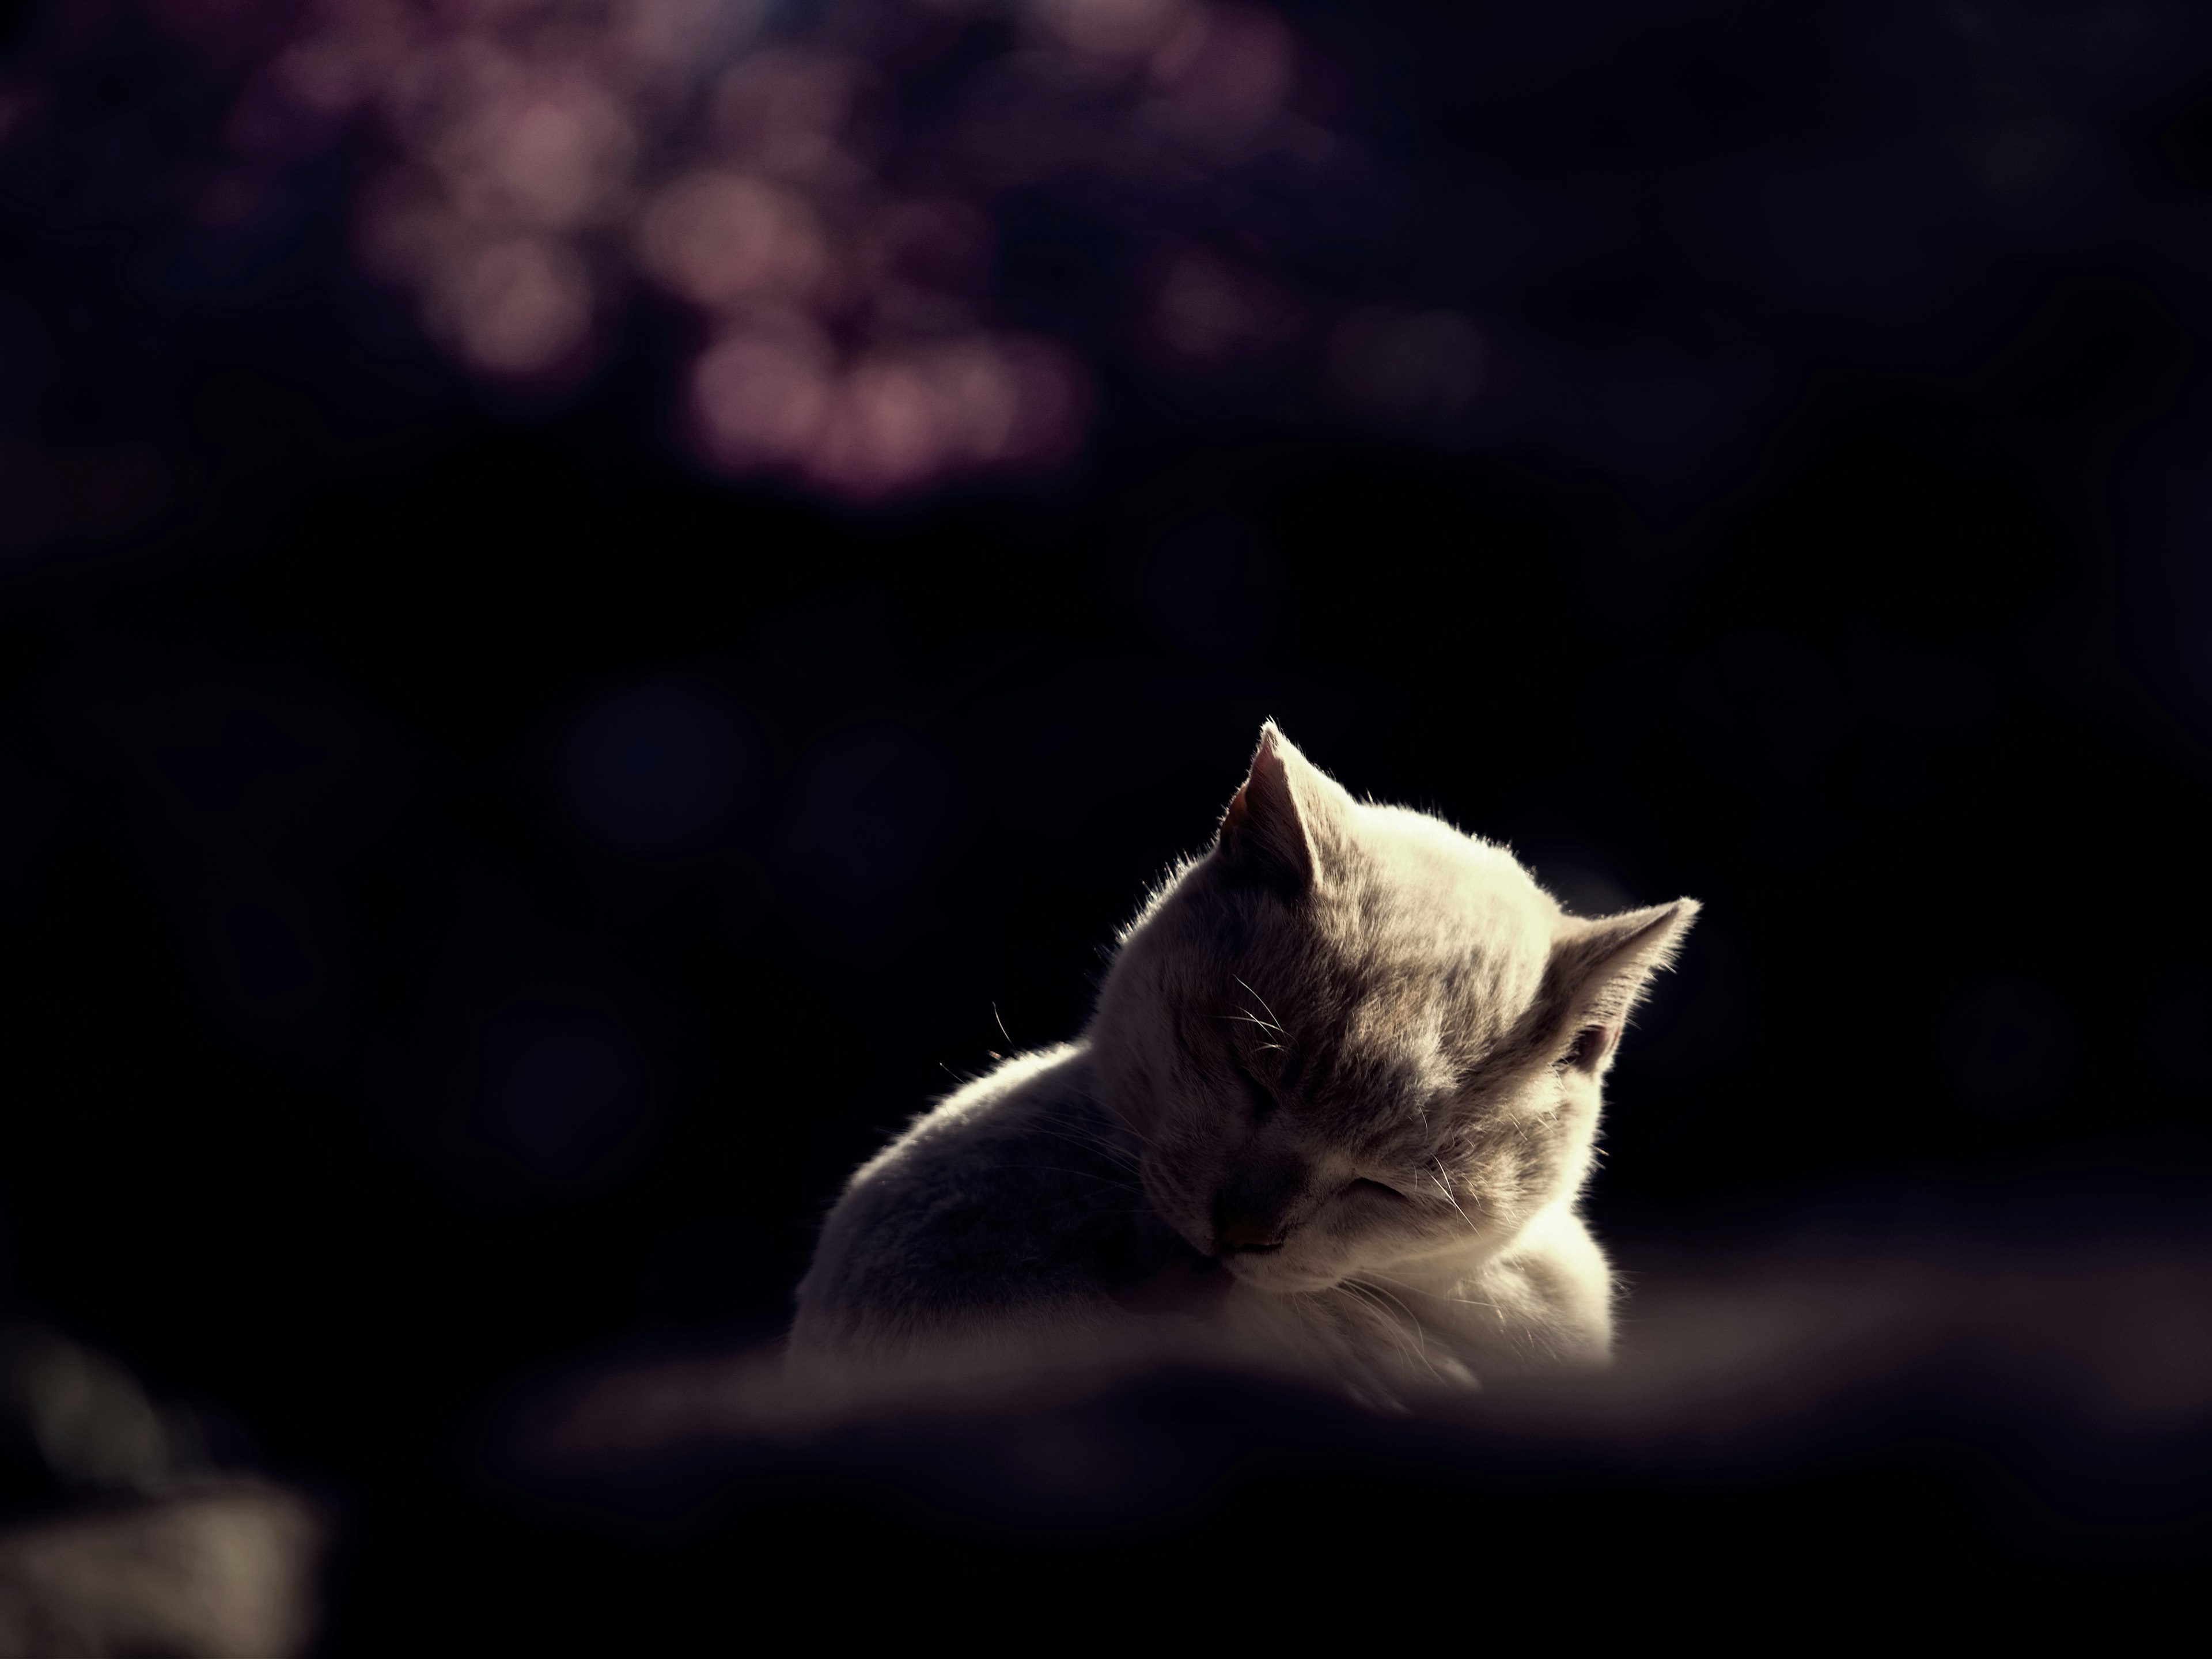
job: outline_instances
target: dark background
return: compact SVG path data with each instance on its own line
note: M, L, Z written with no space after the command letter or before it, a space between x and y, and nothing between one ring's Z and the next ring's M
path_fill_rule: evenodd
M672 321L645 313L587 386L550 400L472 388L411 339L342 258L345 167L330 162L247 255L164 208L162 155L211 122L221 75L112 12L57 46L59 10L18 19L15 82L46 100L0 140L5 541L0 567L0 1216L9 1296L209 1414L231 1451L330 1496L349 1517L352 1627L395 1629L514 1509L483 1449L518 1391L616 1355L707 1350L775 1334L827 1199L889 1130L999 1052L1077 1031L1112 933L1171 858L1202 846L1267 716L1348 786L1509 842L1578 906L1704 900L1685 959L1625 1044L1591 1214L1621 1251L1907 1224L2023 1236L2184 1224L2205 1188L2212 635L2205 337L2212 292L2212 39L2184 8L1585 5L1291 10L1340 59L1395 195L1378 224L1283 260L1314 292L1393 293L1476 315L1510 368L1469 420L1399 428L1316 411L1262 372L1200 381L1156 374L1091 313L1144 239L1048 191L1001 203L999 299L1077 340L1102 388L1091 441L1064 471L868 507L702 474L660 416Z

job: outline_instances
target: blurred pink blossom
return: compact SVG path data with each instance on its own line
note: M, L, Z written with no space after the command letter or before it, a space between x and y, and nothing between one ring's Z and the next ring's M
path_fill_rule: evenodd
M852 64L838 56L772 48L739 61L721 77L713 93L709 120L712 144L721 154L756 172L796 179L846 182L856 177L856 166L842 148L841 137L854 105L855 76Z
M627 183L637 145L629 121L611 94L588 73L574 70L549 73L521 71L492 59L471 65L483 75L478 84L457 93L440 126L425 135L417 154L441 174L454 205L466 218L558 229L574 228L604 216Z
M734 302L799 299L821 281L830 257L812 209L804 198L756 179L731 173L702 172L678 179L657 192L646 211L638 234L638 260L645 274L672 292L702 307L721 307Z
M1193 11L1152 61L1151 79L1163 94L1159 118L1172 127L1202 138L1233 143L1249 139L1278 115L1290 95L1295 79L1296 46L1288 27L1275 15L1250 5L1224 4Z
M807 455L829 415L834 392L832 358L828 342L809 325L788 319L781 327L750 329L727 336L708 349L693 365L690 380L691 413L696 441L705 459L722 471L738 473L796 465Z
M1103 68L1139 64L1169 41L1195 9L1190 0L1031 0L1030 12L1046 35L1081 59Z
M1081 447L1093 410L1092 369L1085 352L998 321L999 215L1009 188L1174 191L1219 179L1249 157L1291 153L1300 46L1287 22L1255 0L956 0L881 15L833 0L804 21L772 21L769 0L323 0L283 13L281 0L140 0L182 28L254 61L229 113L226 143L236 165L193 185L202 220L234 224L267 199L280 168L356 132L369 137L371 175L355 205L356 249L371 273L407 293L426 333L469 374L555 389L580 383L640 284L696 314L681 430L705 465L731 475L775 472L853 499L881 499L984 470L1056 467ZM1163 373L1199 373L1327 345L1329 337L1249 240L1215 240L1200 228L1110 274L1133 324L1107 331ZM1437 410L1464 401L1467 349L1425 380L1405 364L1414 334L1371 329L1336 331L1331 371L1348 407ZM920 65L952 66L949 92L919 116L904 103Z
M441 249L427 301L428 319L469 366L488 374L510 378L538 378L575 367L587 345L592 326L593 298L589 270L574 249L563 241L544 236L514 235L459 248Z
M667 80L688 82L704 58L718 46L726 50L740 46L756 33L768 12L767 0L614 0L606 40L615 58L647 82Z
M861 362L843 376L808 460L809 475L839 492L866 499L911 489L943 470L959 436L956 423L958 411L943 401L921 363L900 354L883 354Z
M978 334L919 349L878 351L841 368L822 335L787 320L780 325L756 325L725 337L703 356L693 371L692 413L702 453L718 469L733 473L793 468L818 486L859 499L877 499L915 490L942 478L983 468L1059 465L1079 446L1088 412L1080 375L1063 353L1041 342Z

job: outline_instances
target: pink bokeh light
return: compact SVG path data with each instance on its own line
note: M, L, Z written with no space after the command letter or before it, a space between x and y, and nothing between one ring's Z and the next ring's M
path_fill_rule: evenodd
M1297 106L1306 47L1288 21L1257 0L964 0L884 11L833 0L802 21L772 17L766 0L316 0L298 8L162 0L167 27L247 64L225 125L232 170L196 179L196 214L208 225L242 223L270 199L284 167L348 144L367 165L352 213L355 249L371 274L405 295L423 331L467 375L554 397L581 387L622 338L624 311L641 300L689 318L678 429L703 466L733 476L775 475L852 500L880 501L981 472L1051 470L1080 451L1093 417L1099 359L1131 348L1140 369L1176 380L1222 373L1347 388L1336 406L1380 418L1462 408L1481 380L1469 369L1417 374L1413 332L1339 325L1345 311L1282 276L1267 244L1237 227L1240 168L1304 165L1347 151ZM1139 256L1104 276L1117 319L1026 313L1004 292L1006 203L1012 191L1055 192L1114 215ZM1466 359L1471 323L1427 326ZM909 94L934 75L933 103Z
M469 367L488 375L520 378L545 375L575 362L586 348L591 328L593 296L588 270L580 257L567 243L550 237L520 234L444 247L424 306L432 325Z
M1152 59L1151 79L1162 93L1160 118L1193 137L1234 145L1251 139L1280 112L1292 89L1296 71L1296 44L1286 25L1272 13L1249 5L1219 5L1191 11Z
M1139 65L1166 46L1199 11L1190 0L1032 0L1030 14L1043 36L1076 58L1101 70L1127 69Z
M833 257L816 215L806 198L756 178L726 172L701 172L674 180L656 192L643 214L637 238L637 258L644 275L702 308L720 308L744 302L800 301L822 283Z
M709 100L709 143L714 150L756 172L776 177L830 183L859 183L859 167L842 142L854 107L857 75L854 66L842 56L770 48L740 60L720 76Z
M750 329L732 334L710 347L694 362L690 376L691 412L696 443L710 464L732 473L796 467L803 464L827 419L835 392L836 366L832 347L817 330L799 319L786 319L781 327Z
M787 318L780 325L752 325L718 341L694 365L690 410L699 446L714 465L732 472L792 470L823 489L871 501L914 489L933 479L983 469L1048 467L1063 463L1080 445L1089 413L1085 379L1068 353L1042 340L983 333L904 349L884 349L841 365L828 339L805 324Z
M422 72L395 101L411 131L410 150L440 178L456 210L470 221L569 232L606 219L619 209L634 167L637 142L627 110L595 74L580 65L527 66L472 40L410 64Z

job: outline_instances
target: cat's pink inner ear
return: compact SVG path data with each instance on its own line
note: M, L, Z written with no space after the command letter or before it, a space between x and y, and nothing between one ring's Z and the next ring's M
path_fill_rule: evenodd
M1221 827L1221 834L1225 839L1241 830L1249 818L1249 811L1247 803L1248 785L1240 784L1226 810Z
M1246 779L1233 796L1220 826L1220 844L1234 862L1277 880L1303 884L1312 878L1312 855L1286 759L1287 742L1271 721L1264 726Z
M1262 728L1261 738L1251 762L1246 781L1239 786L1231 802L1225 823L1238 821L1256 811L1264 812L1285 807L1295 812L1279 733L1271 723Z

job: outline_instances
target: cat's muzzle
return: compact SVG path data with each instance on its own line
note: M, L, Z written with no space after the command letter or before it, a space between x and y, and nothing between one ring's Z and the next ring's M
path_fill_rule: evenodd
M1308 1170L1295 1155L1277 1154L1245 1159L1231 1169L1215 1194L1212 1207L1215 1256L1267 1254L1281 1249L1291 1231L1293 1217L1307 1184Z

